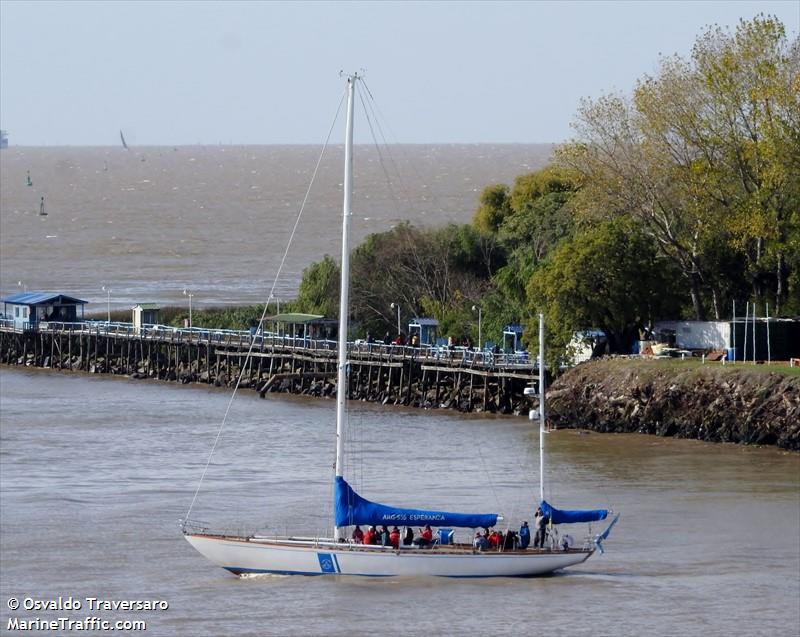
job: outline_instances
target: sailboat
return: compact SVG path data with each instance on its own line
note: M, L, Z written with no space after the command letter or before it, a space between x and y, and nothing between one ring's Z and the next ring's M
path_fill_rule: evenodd
M120 137L122 145L125 150L129 150L129 148L124 137L123 132L120 128Z
M599 550L619 516L600 534L588 537L583 547L574 548L567 542L551 542L544 548L517 548L481 550L471 542L475 529L494 527L503 517L496 513L463 513L394 507L371 501L356 493L343 474L345 446L344 428L347 379L347 348L349 293L349 233L353 184L353 119L355 86L362 78L356 74L347 77L347 104L338 355L336 446L333 513L334 537L239 535L217 533L197 526L188 520L182 522L182 534L192 546L209 560L236 575L267 574L383 576L502 577L542 575L584 562ZM539 429L540 433L540 509L549 517L550 525L604 520L610 513L608 509L560 511L544 500L544 428L543 319L540 315ZM385 525L406 527L432 525L439 527L438 538L422 546L413 544L377 545L359 543L349 537L349 530L356 526ZM468 543L453 542L454 528L471 529Z

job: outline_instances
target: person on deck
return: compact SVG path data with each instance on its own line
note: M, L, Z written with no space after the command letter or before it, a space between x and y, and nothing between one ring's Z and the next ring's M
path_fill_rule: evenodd
M505 535L502 545L502 550L517 550L519 540L516 531L508 530Z
M377 543L377 534L376 530L374 526L370 526L364 535L363 543L367 545L373 545Z
M414 544L415 544L421 548L426 547L431 545L433 540L433 533L430 525L426 525L424 529L420 528L420 536L414 540Z
M390 533L387 526L383 525L380 532L379 537L380 539L379 544L382 546L390 546Z
M352 534L352 539L354 543L361 544L364 542L364 533L357 524Z
M493 529L490 533L487 538L488 545L490 549L497 549L500 544L500 536L498 532Z
M412 545L414 539L414 535L412 527L405 527L405 530L403 540L403 545L408 546Z
M530 536L530 529L527 521L523 521L522 525L519 531L519 548L524 550L529 546L531 537Z
M545 542L547 534L547 526L549 522L549 519L540 508L537 508L535 516L535 529L536 529L533 546L535 548L545 548Z
M486 551L489 545L485 536L479 532L477 532L473 544L474 548L479 551Z
M395 549L399 549L400 541L400 532L397 526L394 526L389 534L389 538L391 546Z

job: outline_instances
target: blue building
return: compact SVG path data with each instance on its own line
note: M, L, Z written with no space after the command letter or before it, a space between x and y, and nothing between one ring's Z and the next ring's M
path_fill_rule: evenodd
M35 329L38 323L48 321L70 323L84 320L84 305L88 302L64 294L47 292L24 292L12 295L2 299L4 306L3 313L6 318L13 320L15 329L21 330L30 329Z
M522 340L524 328L519 324L511 324L505 326L503 330L503 344L502 351L507 354L512 354L524 351L524 348Z
M413 318L408 325L408 332L409 336L408 343L410 344L414 335L416 335L418 340L417 345L434 345L437 340L438 321L432 318Z

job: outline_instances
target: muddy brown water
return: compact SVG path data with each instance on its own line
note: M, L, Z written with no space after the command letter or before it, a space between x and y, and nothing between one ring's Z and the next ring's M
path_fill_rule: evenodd
M800 624L800 456L775 450L630 435L583 435L564 430L547 435L546 497L565 507L611 506L623 516L606 543L607 552L564 574L528 580L338 579L270 576L240 580L207 562L182 539L177 523L185 514L228 402L228 392L87 375L3 368L0 372L0 620L5 629L9 618L97 616L108 620L145 619L151 635L549 634L554 635L797 635ZM366 497L401 505L502 512L513 526L530 517L538 492L538 435L526 419L478 417L357 405L349 415L348 475ZM191 516L219 528L320 534L330 526L335 406L331 400L243 396L235 402ZM60 597L168 600L169 610L153 612L10 612L7 599Z
M104 311L107 298L101 287L110 287L113 309L148 301L186 305L183 289L193 291L196 305L255 303L266 299L286 248L321 149L313 146L201 146L125 149L100 147L10 148L0 152L0 294L21 291L20 282L29 290L65 291L95 304L87 309ZM380 158L374 147L356 147L352 238L354 246L369 233L382 232L405 220L424 227L471 222L481 190L490 183L512 183L515 177L545 165L553 147L549 145L399 145L382 149ZM333 146L325 154L276 286L277 298L294 298L303 269L326 254L340 257L343 147ZM44 196L46 216L39 216L40 197ZM26 186L28 172L34 185Z

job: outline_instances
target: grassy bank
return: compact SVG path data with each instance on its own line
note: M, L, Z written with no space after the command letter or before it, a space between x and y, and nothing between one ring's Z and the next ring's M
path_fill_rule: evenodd
M632 370L644 376L657 375L665 371L676 373L688 373L695 370L699 373L715 373L711 370L720 370L719 374L736 374L740 373L767 374L775 373L791 376L800 376L800 367L791 367L788 361L774 361L769 364L765 363L737 362L733 363L709 362L704 362L699 358L691 358L683 360L678 358L662 359L612 359L608 361L604 361L607 365L606 369L615 370L619 369Z

